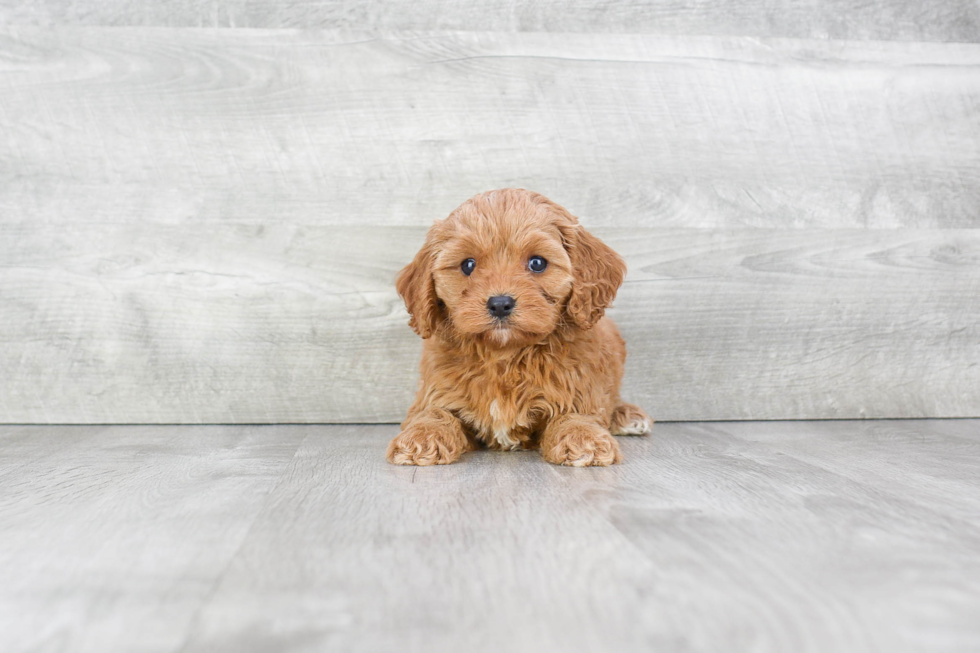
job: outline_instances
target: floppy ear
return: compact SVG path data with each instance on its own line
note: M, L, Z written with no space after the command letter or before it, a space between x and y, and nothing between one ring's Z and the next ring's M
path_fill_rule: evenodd
M565 311L582 330L589 330L604 314L605 310L612 302L623 280L626 270L625 262L617 253L599 239L588 232L577 223L562 229L566 247L571 261L574 278L571 294Z
M400 271L396 279L396 290L403 299L410 316L409 326L424 339L429 338L437 328L441 315L439 300L435 291L433 276L433 261L435 250L430 233L425 243L411 262Z

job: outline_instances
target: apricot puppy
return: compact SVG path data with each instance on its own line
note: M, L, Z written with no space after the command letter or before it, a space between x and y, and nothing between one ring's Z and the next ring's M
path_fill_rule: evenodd
M424 339L419 390L399 433L387 448L387 461L398 465L450 464L480 443L492 449L540 448L543 457L551 463L576 466L609 465L621 461L619 446L612 435L647 434L653 422L640 407L621 402L619 391L626 354L624 342L612 320L603 316L622 282L626 269L619 255L580 226L574 215L539 194L517 188L485 192L470 199L430 229L422 249L397 277L396 286L411 316L409 325Z

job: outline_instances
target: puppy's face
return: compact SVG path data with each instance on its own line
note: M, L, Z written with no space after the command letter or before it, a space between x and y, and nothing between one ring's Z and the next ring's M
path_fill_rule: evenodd
M541 339L563 324L572 324L587 330L601 317L621 282L626 268L618 255L579 226L573 215L539 195L521 190L506 189L477 195L432 228L422 249L398 277L397 286L412 316L411 325L423 338L442 328L449 328L456 337L473 338L498 347L526 345Z
M556 225L544 212L527 214L475 210L466 212L447 233L436 253L433 268L435 294L443 304L446 316L458 333L500 345L521 344L539 339L556 329L574 282L572 264Z

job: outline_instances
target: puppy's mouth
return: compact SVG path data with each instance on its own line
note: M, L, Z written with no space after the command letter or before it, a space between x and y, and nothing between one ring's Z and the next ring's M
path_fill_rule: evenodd
M506 325L500 324L484 333L485 339L495 346L502 347L522 342L526 339L525 335Z
M499 320L494 320L493 324L481 334L484 340L498 347L505 347L509 345L518 345L522 346L540 339L542 335L528 332L516 326L509 318Z
M495 320L489 330L485 331L485 336L490 340L497 344L502 346L515 339L515 330L509 322L507 318Z

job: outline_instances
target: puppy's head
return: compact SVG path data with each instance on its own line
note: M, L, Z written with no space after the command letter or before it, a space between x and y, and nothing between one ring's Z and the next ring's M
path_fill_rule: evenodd
M575 217L543 196L525 190L505 189L476 195L431 228L422 249L400 273L395 284L411 315L410 325L423 339L444 328L455 336L478 339L495 346L522 345L538 341L562 325L570 324L584 330L593 327L615 296L625 273L625 263L614 251L582 228Z

